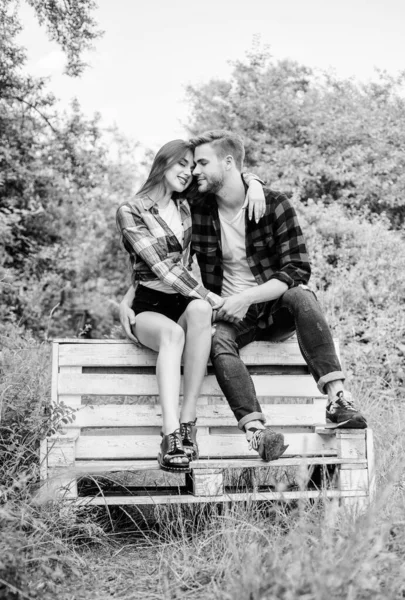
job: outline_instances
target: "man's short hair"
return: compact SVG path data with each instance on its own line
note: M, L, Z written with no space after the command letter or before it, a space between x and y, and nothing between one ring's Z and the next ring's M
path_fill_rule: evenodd
M245 153L243 141L240 135L224 130L210 130L190 140L191 145L195 148L204 144L211 144L215 149L218 157L223 158L228 155L232 155L239 171L242 170Z

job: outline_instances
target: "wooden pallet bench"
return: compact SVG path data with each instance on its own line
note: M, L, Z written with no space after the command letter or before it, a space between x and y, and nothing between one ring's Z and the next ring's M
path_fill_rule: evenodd
M264 342L253 343L242 350L241 355L252 375L268 424L284 433L288 448L283 458L265 464L248 446L244 434L237 429L235 419L209 366L198 405L198 437L200 459L191 463L190 474L173 474L160 471L156 458L160 442L161 410L157 400L157 386L155 374L156 353L136 346L125 340L93 340L61 339L53 341L52 374L52 401L70 408L76 419L63 425L63 430L41 442L42 492L44 496L57 494L84 505L194 503L257 500L289 500L303 498L339 498L342 504L365 507L373 497L375 487L374 478L373 439L371 430L334 430L325 427L325 397L321 396L302 358L296 340L276 344ZM286 483L274 475L294 471L294 482ZM124 484L114 482L120 474L124 476Z

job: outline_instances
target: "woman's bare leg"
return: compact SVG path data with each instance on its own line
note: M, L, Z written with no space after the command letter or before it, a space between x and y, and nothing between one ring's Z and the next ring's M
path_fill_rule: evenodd
M176 323L160 313L144 312L136 316L135 334L142 344L158 352L156 371L160 401L162 409L163 422L162 431L166 435L179 428L178 410L180 389L180 367L185 337L183 329Z
M185 343L183 356L184 370L184 394L180 420L182 423L194 421L196 417L196 406L206 369L211 346L211 327L212 309L208 302L201 300L193 300L187 307L177 323L185 330Z

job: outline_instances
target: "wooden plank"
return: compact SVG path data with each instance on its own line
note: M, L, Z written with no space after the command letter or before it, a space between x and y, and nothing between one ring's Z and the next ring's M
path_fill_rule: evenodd
M366 469L352 469L348 470L341 470L339 474L339 488L342 490L359 490L363 491L368 495L368 474Z
M76 459L114 459L155 458L159 448L159 436L127 436L112 437L82 436L77 440ZM218 458L236 456L244 457L251 456L257 456L256 452L248 449L248 445L243 433L238 435L220 436L212 435L199 437L200 456ZM297 455L305 455L336 456L336 438L324 438L315 434L301 434L287 433L284 438L289 446L286 452L286 456Z
M131 343L124 340L59 340L59 365L84 366L150 366L155 365L157 354L146 348L140 348ZM261 342L253 342L241 350L241 358L247 365L302 365L306 364L301 354L296 340L290 340L281 343ZM334 344L338 349L338 343L336 339Z
M371 502L375 499L376 493L376 480L375 461L374 440L373 431L370 429L366 429L366 451L368 470L368 477L369 497Z
M52 368L51 391L51 403L56 404L58 400L58 387L59 357L59 348L57 343L53 342L52 345Z
M70 395L157 395L158 391L156 375L151 374L125 375L113 374L107 375L83 374L73 377L60 373L58 383L58 394ZM257 375L252 377L258 396L289 396L310 397L319 396L320 394L312 377L304 375L295 376L269 375ZM200 394L207 395L223 396L215 375L205 377Z
M65 377L72 380L75 380L77 376L82 376L82 367L76 366L59 366L58 385L59 388L59 380L61 376ZM59 393L58 400L61 404L63 402L67 406L71 408L76 409L80 408L81 404L81 393L71 394L65 396ZM76 423L73 427L77 428Z
M144 405L101 405L96 407L88 406L83 406L76 413L76 421L69 426L74 427L159 427L162 422L162 411L159 405L152 406ZM324 417L324 409L320 409L312 404L292 405L285 404L279 405L267 405L263 404L262 410L267 422L271 426L313 426L321 421ZM236 420L228 405L197 406L197 426L220 427L229 427L236 426ZM69 395L63 398L69 399Z
M196 471L189 475L189 480L191 484L194 496L215 496L222 495L224 490L223 472L219 469L214 469L207 469Z
M301 457L283 458L267 463L263 461L258 457L241 459L201 459L192 462L191 466L192 470L212 468L230 469L251 468L282 468L296 466L302 463L309 465L340 465L344 462L344 468L367 468L367 461L360 459L339 459L336 457ZM76 460L75 466L72 472L77 474L128 471L132 472L149 470L154 471L160 469L156 459L150 459L148 460Z
M360 492L331 490L322 490L300 491L294 491L276 492L228 493L218 496L167 495L155 496L152 495L138 496L112 496L90 497L79 497L75 502L78 506L101 505L148 505L185 504L233 502L264 501L285 501L297 499L310 500L308 499L364 497L364 493Z
M337 453L340 458L353 457L362 458L366 458L366 454L365 429L361 430L345 429L347 430L337 429L336 431Z

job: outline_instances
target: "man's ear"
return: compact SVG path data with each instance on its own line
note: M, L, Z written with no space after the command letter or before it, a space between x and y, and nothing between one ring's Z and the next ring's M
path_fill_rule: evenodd
M234 163L234 159L232 155L227 155L224 160L225 162L225 168L226 170L230 170L233 167Z

